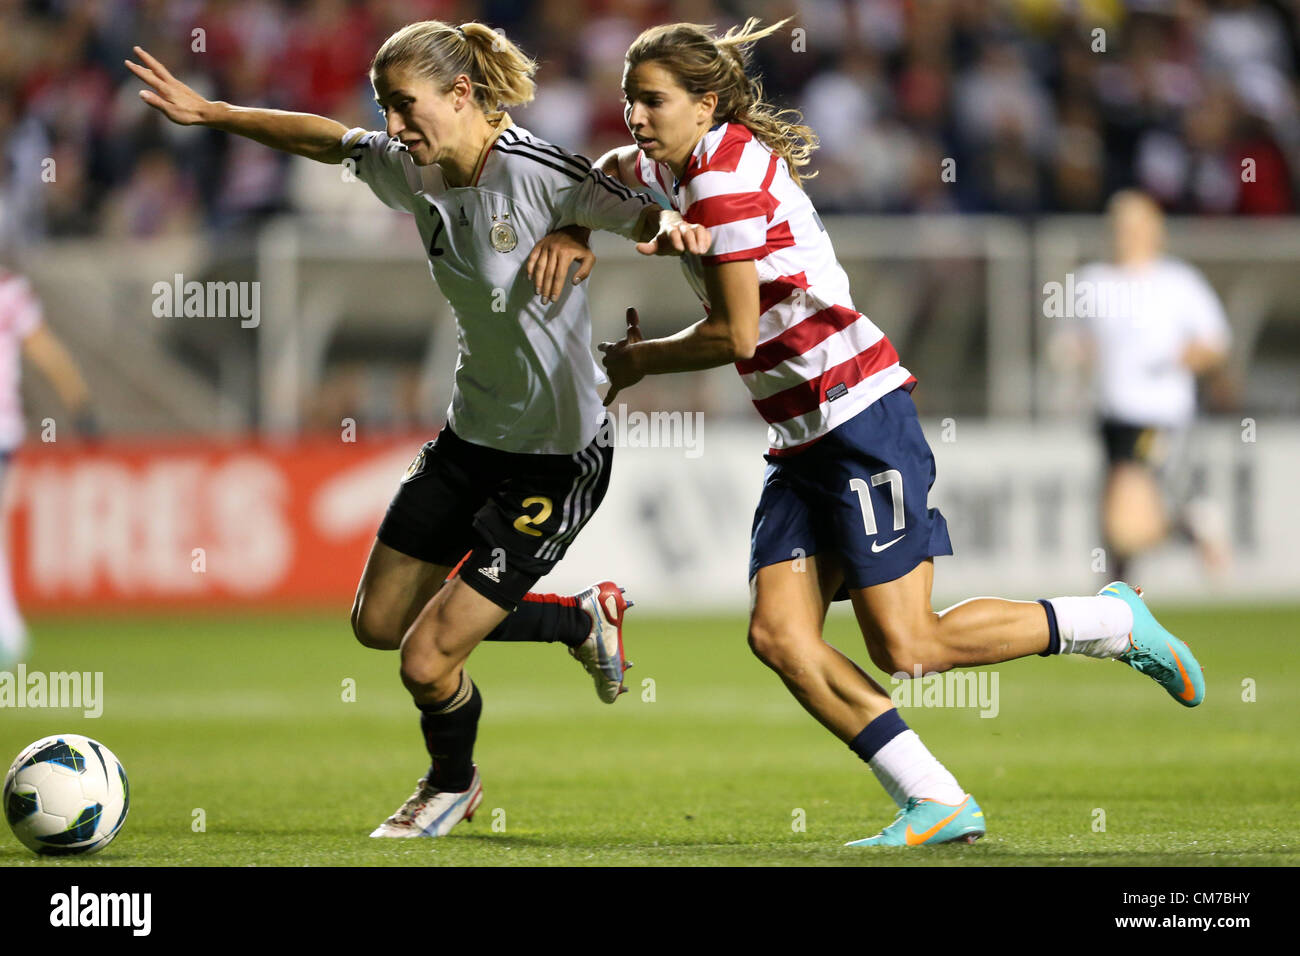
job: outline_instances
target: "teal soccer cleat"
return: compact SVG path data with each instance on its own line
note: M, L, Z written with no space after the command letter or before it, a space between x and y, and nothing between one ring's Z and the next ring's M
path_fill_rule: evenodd
M944 804L930 799L909 798L905 806L899 810L894 821L875 836L844 844L851 847L874 846L908 846L931 845L956 841L973 843L986 833L983 810L968 793L959 805Z
M1129 605L1133 614L1133 629L1129 637L1129 649L1116 658L1157 681L1173 698L1186 707L1194 707L1202 702L1206 690L1202 667L1184 642L1175 637L1159 624L1143 602L1141 592L1122 582L1112 582L1098 593L1118 597Z

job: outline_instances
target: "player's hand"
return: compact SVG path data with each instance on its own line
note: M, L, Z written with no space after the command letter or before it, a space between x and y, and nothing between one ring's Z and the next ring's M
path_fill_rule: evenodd
M658 233L650 241L636 244L637 251L645 255L680 255L685 254L704 255L711 245L711 235L708 229L700 225L686 222L679 213L671 210L665 210L660 213Z
M644 373L636 369L631 347L643 340L637 313L634 308L629 308L626 315L627 327L624 339L616 343L602 342L598 348L603 354L603 363L610 381L610 388L602 402L607 408L622 389L634 385L644 377Z
M150 90L141 90L138 95L147 104L163 113L168 119L179 125L188 126L202 123L212 104L186 85L173 77L163 64L141 47L135 45L134 51L145 65L141 65L128 60L124 61L128 69L150 86Z
M579 267L572 280L572 284L576 286L589 276L596 261L596 256L579 236L590 232L579 227L566 227L543 236L533 248L527 260L526 273L544 304L556 301L563 292L564 282L574 262L579 262Z

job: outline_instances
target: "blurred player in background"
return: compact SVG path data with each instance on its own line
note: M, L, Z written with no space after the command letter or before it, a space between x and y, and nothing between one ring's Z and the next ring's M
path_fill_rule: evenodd
M475 813L483 787L472 756L483 699L463 664L482 639L565 641L588 669L603 700L612 703L623 689L623 594L611 581L596 585L574 598L548 595L525 600L530 587L554 568L601 502L608 486L613 449L600 435L603 418L585 289L569 287L556 301L535 297L523 269L529 249L547 232L572 225L607 230L674 249L707 248L708 234L609 179L589 163L514 126L504 108L533 100L535 62L484 24L425 21L408 25L388 38L376 54L369 73L388 131L353 130L325 117L209 102L172 76L158 60L136 46L144 66L128 61L128 68L151 87L140 96L175 123L205 125L326 163L352 162L357 176L388 206L414 215L434 279L457 315L460 352L448 425L418 452L389 507L359 583L351 621L357 638L368 647L401 650L401 678L416 704L431 766L408 801L371 834L375 837L442 836Z
M1094 307L1077 316L1056 354L1092 366L1100 432L1107 464L1101 511L1104 538L1114 577L1127 578L1133 558L1157 546L1175 529L1194 540L1209 570L1221 570L1227 559L1227 524L1218 510L1192 487L1187 458L1188 436L1196 409L1196 378L1220 367L1228 357L1230 329L1218 296L1203 275L1190 264L1164 255L1164 214L1150 197L1134 190L1117 193L1108 204L1115 260L1088 264L1076 274L1076 290L1087 290Z
M96 431L90 407L90 395L79 369L67 350L43 320L42 307L28 280L0 265L0 487L5 485L12 458L22 441L25 429L20 389L22 360L26 359L46 377L71 415L74 429L85 436ZM8 559L8 549L6 541L0 549L0 669L10 666L25 658L28 648L26 628L16 605ZM56 420L54 438L59 439Z
M855 846L972 842L985 833L984 811L902 720L885 689L821 636L831 601L851 598L871 659L887 673L910 676L1064 652L1122 661L1154 679L1186 707L1199 704L1205 691L1201 669L1184 644L1160 626L1131 587L1116 581L1098 595L1021 601L974 597L936 614L931 605L933 555L952 554L945 518L926 501L937 471L909 393L916 383L884 333L853 306L846 276L799 178L818 142L812 130L763 102L760 83L746 74L750 46L785 23L762 29L752 20L720 37L695 23L656 27L642 33L627 52L623 80L626 123L637 145L614 150L600 161L605 169L711 231L708 254L682 258L688 281L705 305L706 318L670 337L644 340L632 309L625 339L601 345L612 385L605 402L646 376L735 364L769 427L768 467L753 527L749 642L756 655L778 674L801 705L867 763L900 809L893 823Z

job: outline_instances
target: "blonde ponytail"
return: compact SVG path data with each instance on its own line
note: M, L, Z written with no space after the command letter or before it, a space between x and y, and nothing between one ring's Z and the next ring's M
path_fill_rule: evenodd
M535 86L533 79L538 65L503 35L478 22L468 22L457 28L439 21L420 21L406 26L389 36L374 57L369 71L372 82L382 73L397 67L406 67L449 88L455 76L465 73L473 83L475 103L486 112L528 103L534 98Z
M740 123L752 131L757 139L786 161L792 179L799 185L817 173L802 173L819 144L816 134L802 122L802 115L796 110L779 110L765 101L761 81L747 72L751 62L751 48L756 41L773 34L790 21L790 17L762 29L758 18L750 17L741 27L729 29L723 36L715 36L710 25L682 23L653 27L643 32L626 52L625 61L629 69L649 61L658 63L675 76L680 85L695 98L712 91L719 99L714 114L715 121Z

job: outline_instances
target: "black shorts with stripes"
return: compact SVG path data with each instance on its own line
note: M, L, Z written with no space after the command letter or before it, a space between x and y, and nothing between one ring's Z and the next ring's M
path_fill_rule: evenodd
M613 453L612 443L597 439L575 454L534 454L503 452L463 440L448 427L420 449L391 501L377 535L380 542L402 553L433 564L454 566L466 558L459 574L465 583L506 610L512 610L535 583L555 566L602 501L608 487Z

